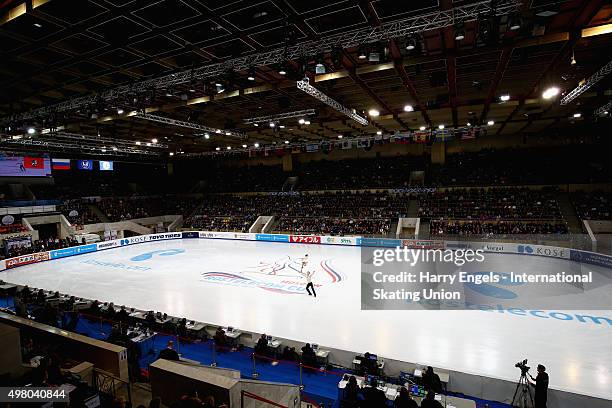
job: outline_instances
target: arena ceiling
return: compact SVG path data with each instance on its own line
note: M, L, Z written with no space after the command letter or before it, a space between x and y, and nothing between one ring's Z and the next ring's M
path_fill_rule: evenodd
M213 150L218 146L289 141L302 142L405 130L428 126L456 126L493 121L488 134L536 133L591 118L593 111L610 100L610 78L606 78L567 106L561 106L558 99L544 100L540 94L546 86L555 85L568 92L609 62L612 48L611 5L599 0L522 0L519 30L508 29L513 16L498 17L489 39L479 33L479 22L425 31L416 36L416 48L408 51L406 38L393 39L371 47L368 51L381 50L381 61L373 62L359 58L360 47L291 61L286 64L254 67L254 71L233 71L220 79L194 80L184 84L127 96L108 102L25 121L4 121L4 134L17 135L32 126L38 129L63 125L72 133L144 141L155 138L168 144L172 151L200 152ZM344 31L377 26L409 16L453 8L475 2L471 0L358 0L78 0L0 0L0 119L120 85L161 76L309 40L318 40ZM235 128L247 133L247 141L219 134L205 140L199 131L147 121L117 111L147 108L159 115L222 129ZM295 88L304 70L312 85L346 106L366 113L371 109L380 110L380 116L371 118L370 125L364 127ZM282 120L277 127L245 125L243 119L311 108L317 110L309 125L298 125L297 118ZM217 93L215 83L223 80L224 93ZM325 73L315 74L315 64L324 65ZM455 41L456 31L464 31L464 40ZM405 111L405 105L411 105L415 111ZM502 94L511 98L500 102Z

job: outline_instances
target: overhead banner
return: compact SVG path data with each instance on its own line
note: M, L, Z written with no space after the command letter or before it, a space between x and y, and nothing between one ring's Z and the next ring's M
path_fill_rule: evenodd
M93 161L91 160L78 160L77 167L80 170L93 170Z

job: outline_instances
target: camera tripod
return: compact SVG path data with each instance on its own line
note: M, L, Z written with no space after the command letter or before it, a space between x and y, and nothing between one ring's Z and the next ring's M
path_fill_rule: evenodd
M514 408L533 408L534 406L533 396L532 395L529 382L527 378L527 371L521 371L521 376L518 382L513 398L511 405Z

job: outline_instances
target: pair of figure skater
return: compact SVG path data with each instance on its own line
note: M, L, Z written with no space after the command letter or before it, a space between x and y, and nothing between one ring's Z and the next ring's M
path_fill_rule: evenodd
M307 270L309 258L308 260L308 254L305 254L304 258L302 258L301 266L301 270L300 272L305 278L307 283L306 286L306 290L309 296L313 296L316 297L316 294L314 286L312 282L312 276L314 275L314 271L310 270ZM311 292L312 289L312 294Z

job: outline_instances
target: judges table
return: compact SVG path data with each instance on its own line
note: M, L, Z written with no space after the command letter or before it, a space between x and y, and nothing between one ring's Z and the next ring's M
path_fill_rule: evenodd
M445 408L476 408L476 403L472 400L439 394L436 394L436 398ZM377 387L384 392L388 400L394 401L398 393L399 385L395 384L386 383ZM348 381L344 379L349 377L346 375L338 384L338 400L341 401L343 397L345 387ZM365 382L365 377L355 376L359 387L363 389ZM413 396L413 399L420 405L422 398L418 396Z

